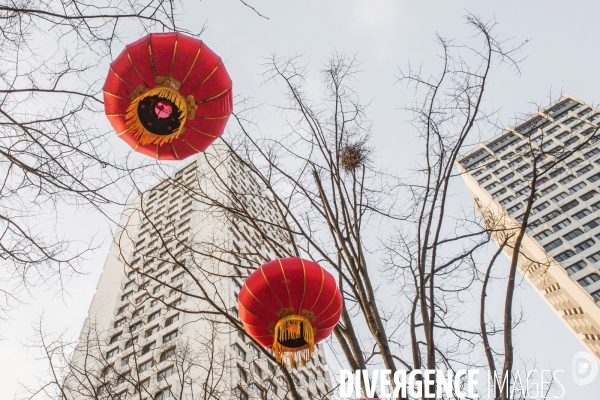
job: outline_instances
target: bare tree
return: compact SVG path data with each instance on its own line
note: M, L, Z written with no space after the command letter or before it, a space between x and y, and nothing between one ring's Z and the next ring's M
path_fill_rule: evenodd
M445 369L452 371L486 364L491 372L511 376L514 366L513 329L521 320L514 316L513 306L517 267L527 263L528 254L520 246L531 225L529 219L538 196L538 178L559 165L574 149L548 150L534 137L541 125L530 126L525 133L531 140L527 153L514 156L514 168L526 160L533 166L524 211L515 224L506 213L480 207L483 219L472 209L462 215L451 214L450 187L455 178L458 156L479 140L481 130L494 125L494 114L482 110L490 71L498 61L518 69L517 55L521 46L512 47L495 34L496 24L468 14L465 22L476 31L472 41L462 46L439 36L442 63L440 71L431 77L409 68L399 79L416 90L416 101L406 109L413 115L413 125L424 146L422 162L409 178L400 178L377 167L369 139L371 130L364 106L351 86L358 73L357 60L336 53L321 71L324 95L315 100L306 87L307 71L300 58L272 56L265 63L265 81L282 85L287 98L275 108L286 118L286 132L273 139L256 134L252 103L244 99L238 104L246 109L233 115L237 134L201 157L202 168L192 183L176 176L167 178L164 184L179 187L214 232L229 231L227 235L206 232L190 237L179 234L170 215L166 216L173 228L168 229L145 208L154 191L139 190L138 211L131 224L142 222L151 233L153 250L136 259L136 236L130 236L126 220L116 241L126 273L144 301L151 299L164 307L210 321L215 331L242 334L244 330L227 295L222 292L222 281L244 277L274 257L302 256L318 262L337 276L344 300L342 316L331 342L335 354L354 371L383 366L392 377L396 371ZM185 383L193 366L203 369L203 390L196 395L208 399L224 393L216 391L225 374L213 368L227 364L220 354L206 353L209 361L195 365L183 347L177 372ZM491 281L507 282L502 326L493 325L487 314L487 295ZM83 370L78 381L90 396L120 377L111 375L103 386L103 374L88 380L91 370ZM276 375L285 383L285 394L296 400L303 398L291 371L280 365ZM502 250L512 255L509 273L503 276L495 266ZM183 282L165 279L161 269L183 271ZM108 349L105 336L99 335L79 343L94 343L103 352ZM486 259L483 255L492 238L499 244L499 250ZM464 315L473 309L466 299L475 297L476 319L465 321ZM435 381L427 388L423 379L417 384L419 391L437 389ZM489 159L475 167L491 169L496 160ZM501 388L495 397L506 400L509 388ZM55 378L52 387L62 388L68 380ZM275 361L270 351L260 348L262 357ZM579 145L583 146L597 140L595 132ZM134 379L131 384L141 393L146 388ZM55 346L43 345L47 354L53 354ZM502 346L494 345L493 337L502 337ZM192 299L182 307L180 295ZM415 398L401 391L397 398ZM530 260L538 270L546 265ZM242 176L252 184L242 183L235 176ZM216 342L209 334L202 343ZM173 388L173 396L183 396ZM82 354L94 353L86 348Z

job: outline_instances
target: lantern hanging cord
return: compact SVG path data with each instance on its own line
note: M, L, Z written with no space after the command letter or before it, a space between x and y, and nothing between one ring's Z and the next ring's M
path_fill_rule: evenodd
M294 314L283 317L277 322L274 332L273 350L276 360L280 363L290 368L297 366L303 366L312 358L315 344L314 331L309 320L302 316ZM296 340L303 339L305 344L299 348L288 347L281 343L291 340Z

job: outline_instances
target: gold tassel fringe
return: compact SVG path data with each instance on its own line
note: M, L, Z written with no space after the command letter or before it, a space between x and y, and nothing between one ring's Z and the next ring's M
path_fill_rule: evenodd
M178 137L183 133L187 115L187 106L185 98L176 90L169 87L157 86L145 92L133 100L127 109L126 116L126 126L129 131L133 133L134 137L139 140L138 144L144 145L151 144L162 145L170 142ZM180 124L179 128L169 135L157 135L147 130L142 124L138 116L138 108L139 102L145 98L151 96L157 96L170 101L181 111Z
M275 326L274 335L274 339L272 348L277 362L289 368L304 366L312 357L315 345L313 328L309 320L302 316L294 314L286 316L279 320ZM279 337L283 341L303 338L307 344L299 348L290 348L283 345L278 341Z

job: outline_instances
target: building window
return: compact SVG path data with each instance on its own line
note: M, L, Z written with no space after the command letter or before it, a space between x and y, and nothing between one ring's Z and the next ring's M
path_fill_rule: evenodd
M522 189L516 193L517 197L518 197L529 194L531 191L532 190L528 187L524 187L526 188Z
M550 178L554 178L558 176L564 172L565 172L565 169L563 168L559 168L553 171L549 174Z
M548 252L553 250L561 246L563 242L562 240L558 238L553 241L549 243L544 246L545 251Z
M152 308L158 305L159 301L159 299L153 299L150 304L150 308Z
M157 294L159 292L164 289L164 285L162 284L161 284L157 286L153 289L153 294ZM162 275L164 275L163 273Z
M541 218L546 222L548 222L550 221L556 217L561 214L561 212L557 210L555 210L548 214L547 214Z
M163 343L166 343L176 338L179 334L178 330L175 330L163 336Z
M586 268L586 263L582 260L565 268L569 275L572 275Z
M600 218L597 218L585 224L584 227L587 231L591 230L595 228L600 225Z
M169 306L169 309L174 309L178 307L182 303L182 299L180 298L167 305Z
M245 361L246 359L246 352L236 343L235 342L232 346L232 348L234 351L241 359Z
M575 176L573 175L569 175L559 181L563 185L568 183L575 179Z
M592 208L595 212L596 211L600 209L600 202L598 202L594 204L593 203Z
M584 232L580 229L576 229L572 231L563 236L564 238L568 240L572 240L580 236Z
M590 191L579 197L584 201L586 201L594 197L599 193L593 189L592 191Z
M303 371L302 371L299 373L302 378L303 378L305 382L309 382L309 378L307 374Z
M128 364L129 362L130 356L132 355L128 355L124 357L121 360L121 366L124 366Z
M265 391L256 384L254 383L253 383L249 385L250 390L256 394L260 399L265 400L266 400L266 398Z
M133 292L129 292L121 296L121 301L125 301L126 300L130 297L132 296Z
M154 398L154 400L164 400L169 399L171 398L171 394L169 389L163 391L161 391L156 394Z
M538 187L545 184L545 183L549 181L549 178L547 177L543 177L536 181L536 182L535 186ZM526 177L528 180L532 178L530 177ZM531 176L533 175L531 174L530 174Z
M521 185L523 182L522 180L518 179L517 179L507 186L509 189L513 190L517 187Z
M139 373L145 372L146 371L150 369L154 364L154 360L152 359L142 363L139 367Z
M596 262L600 261L600 252L595 253L587 257L588 260L595 263Z
M249 344L248 346L251 352L255 357L259 358L261 356L261 352L260 351L257 347L252 344Z
M587 178L589 182L593 183L599 180L600 180L600 173L593 175L588 178Z
M149 298L149 296L146 292L145 294L137 298L136 297L135 303L138 304L139 304L144 301L148 298Z
M500 182L504 183L505 182L511 179L516 175L512 172L508 174L501 178L500 177Z
M576 172L578 176L581 176L587 173L593 169L594 168L590 165L588 165L584 167Z
M151 328L147 330L146 329L145 336L146 338L152 336L152 335L160 330L160 326L158 325L156 325Z
M288 386L287 381L283 378L285 377L281 376L279 378L279 382L282 387L287 391L288 390Z
M544 196L545 196L557 189L559 187L555 184L552 184L552 185L542 190L541 194ZM527 189L529 189L528 187Z
M567 165L569 168L573 168L578 165L582 162L583 162L583 159L578 158L568 163Z
M248 400L249 398L247 394L239 387L235 387L237 388L234 388L233 393L236 399L243 400Z
M571 250L568 250L559 254L554 257L556 261L561 262L562 262L574 256L575 254L575 252Z
M160 362L163 362L171 358L175 355L175 347L173 347L169 349L160 354Z
M507 192L507 189L505 188L503 188L498 191L492 194L492 197L495 199L499 198L501 196Z
M141 307L139 308L132 313L132 318L135 318L139 316L143 313L144 309L144 307Z
M535 239L539 241L544 239L552 234L553 233L549 230L545 230L539 233L540 234L535 235Z
M129 327L129 331L132 332L133 332L139 329L143 326L143 322L141 321L139 321Z
M495 182L485 187L486 190L489 191L499 186L499 183L497 182Z
M248 382L248 379L247 374L244 368L238 365L237 366L237 372L239 377L241 381L246 382Z
M519 203L507 210L508 213L512 214L522 209L523 208L523 204L521 203Z
M120 374L119 375L116 382L117 386L121 385L122 384L126 381L128 381L131 377L131 370L128 371Z
M125 344L125 349L126 349L132 346L138 342L138 336L136 336L133 338L128 340Z
M592 238L589 239L574 246L577 251L582 252L591 247L595 244L595 242Z
M183 279L184 277L184 272L182 272L171 279L171 283L175 283Z
M570 188L569 189L570 193L572 194L586 187L586 183L585 182L581 182Z
M600 280L600 275L597 274L597 273L593 273L583 278L578 280L578 282L582 287L586 287Z
M574 218L578 220L583 218L592 213L591 212L591 211L587 209L584 209L573 215Z
M591 134L596 131L596 128L589 128L580 133L580 135L585 136L587 136Z
M171 366L166 369L162 371L157 374L157 378L158 382L160 382L166 379L172 375L173 375L174 371L174 367L172 366Z
M537 212L539 212L547 208L550 204L549 202L545 202L540 204L533 208Z
M564 143L565 146L569 146L579 141L579 137L575 136L576 137L573 137Z
M127 318L123 318L119 320L114 323L114 328L115 328L119 327L125 323L126 319Z
M110 340L110 344L112 344L121 339L122 337L122 332L120 332L112 336Z
M591 295L596 302L600 301L600 290L598 291L597 291L591 294Z
M571 221L568 219L566 219L554 225L553 228L554 232L556 232L571 224Z
M272 393L277 394L277 387L274 382L270 381L272 380L268 380L264 382L267 389L267 391Z
M106 357L108 359L112 358L114 356L119 353L119 347L117 347L107 352Z
M510 196L500 201L500 204L503 206L505 206L514 200L515 200L515 198L514 196Z
M140 354L144 355L153 350L155 347L156 342L153 342L146 345L142 348L142 353Z
M254 373L255 373L257 377L262 378L263 374L262 369L255 363L252 364L252 369Z
M165 327L170 325L178 321L179 319L179 313L176 314L166 319L165 323Z
M506 166L503 166L497 169L497 170L492 172L493 174L498 175L502 173L508 169Z
M569 196L570 195L566 192L562 192L551 199L553 201L558 203L559 202L565 198Z
M588 159L600 153L600 149L596 148L594 148L594 149L583 155L587 158Z
M566 212L578 206L579 204L580 203L576 200L573 200L569 202L561 207L562 212Z

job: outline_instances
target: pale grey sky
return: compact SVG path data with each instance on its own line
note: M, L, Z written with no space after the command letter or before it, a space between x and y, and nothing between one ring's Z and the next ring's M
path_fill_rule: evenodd
M551 92L555 97L563 91L589 103L599 104L600 82L596 74L600 67L600 54L597 50L599 3L592 1L485 1L301 0L272 1L262 0L247 0L270 19L262 19L235 0L185 1L180 18L183 27L194 30L206 23L208 27L202 39L223 58L234 82L234 94L255 97L257 103L278 101L279 87L262 85L262 59L274 53L300 55L314 72L335 51L356 55L361 64L361 73L355 87L364 102L372 101L366 113L373 123L373 144L381 163L397 171L410 169L420 147L407 120L411 116L399 109L411 101L412 92L396 82L399 67L414 65L437 66L439 49L433 40L436 32L443 36L464 39L473 33L464 26L463 15L468 11L499 21L498 32L505 37L515 37L515 43L530 39L523 52L522 73L519 77L504 66L492 74L486 107L500 109L500 124L509 125L517 114L535 110L535 104L547 104ZM70 328L74 338L83 322L110 244L111 226L98 214L74 210L61 210L70 228L82 235L97 235L105 241L85 266L89 274L67 282L68 298L57 298L52 290L43 289L32 291L34 300L13 313L14 320L0 323L0 331L4 340L0 342L0 399L12 398L18 388L17 381L33 382L32 377L43 372L45 365L38 360L39 355L23 346L24 339L33 334L32 326L42 312L51 329L59 331ZM570 376L572 355L583 348L536 293L525 284L518 292L516 301L528 320L517 331L516 344L519 355L530 364L535 360L537 369L565 369L561 380L566 388L566 398L574 400L598 400L600 379L584 388L574 385ZM282 129L280 120L272 117L274 110L266 106L257 119L261 130L267 134ZM455 204L471 205L471 199L457 180L452 190L456 195ZM98 76L105 76L106 64L98 67ZM310 88L316 88L319 82L316 78L308 82ZM113 146L127 146L115 140ZM496 132L487 132L488 138Z

